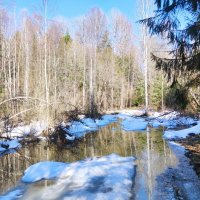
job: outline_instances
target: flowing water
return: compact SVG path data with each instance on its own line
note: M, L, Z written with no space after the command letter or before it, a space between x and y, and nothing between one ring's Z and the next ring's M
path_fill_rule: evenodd
M133 199L152 199L154 192L156 181L156 177L165 171L169 167L176 167L178 162L176 157L170 149L163 137L163 129L161 128L157 129L149 128L145 131L135 132L126 132L121 129L119 123L113 123L96 132L89 134L78 143L69 145L63 148L53 145L43 141L39 143L29 145L18 150L18 152L13 154L8 154L0 157L0 194L4 194L12 188L16 187L24 187L25 192L23 199L31 193L36 192L40 189L54 183L54 181L45 181L45 180L32 184L24 184L20 182L20 178L23 174L24 170L34 163L45 160L65 162L74 162L88 157L101 156L107 155L113 153L119 154L121 156L132 156L136 157L136 174L133 187Z

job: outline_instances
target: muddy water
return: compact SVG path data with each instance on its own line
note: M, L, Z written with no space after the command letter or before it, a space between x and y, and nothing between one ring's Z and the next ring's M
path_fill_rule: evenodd
M148 129L147 131L135 132L126 132L121 129L119 123L113 123L103 128L99 131L88 135L78 143L71 145L69 145L63 148L44 142L28 145L27 147L21 148L16 154L10 154L0 157L0 194L3 194L15 187L24 187L25 192L24 196L27 196L29 193L34 192L41 188L54 183L53 181L41 181L37 183L25 185L20 182L20 178L23 174L24 170L31 165L40 161L48 160L52 161L71 162L81 160L88 157L109 155L107 154L116 153L122 156L133 156L137 158L136 163L137 164L135 181L133 189L133 199L152 199L156 182L156 177L162 173L167 168L176 166L178 161L177 161L176 157L170 149L162 136L163 131L162 128L158 129Z

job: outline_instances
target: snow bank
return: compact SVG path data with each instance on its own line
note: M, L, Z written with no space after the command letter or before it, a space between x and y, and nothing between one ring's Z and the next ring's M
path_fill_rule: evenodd
M89 118L83 118L79 121L75 121L65 124L66 123L61 123L62 129L68 133L68 136L66 133L66 139L70 140L74 140L76 138L74 137L79 138L84 136L86 132L96 131L101 127L107 125L112 122L117 121L117 119L115 115L106 115L102 116L102 119L96 120ZM28 125L22 126L18 126L14 128L9 130L9 132L5 133L2 134L3 137L7 137L11 138L22 137L27 135L32 134L37 137L39 137L43 131L47 129L48 128L47 124L43 121L35 121ZM1 148L0 146L0 151L5 149ZM66 127L69 125L69 128Z
M39 136L41 135L42 131L45 131L43 130L47 129L47 125L44 121L38 122L40 121L35 121L37 122L33 122L29 125L21 126L21 125L9 130L8 132L2 134L3 137L8 137L12 139L13 140L0 140L0 152L3 151L10 149L20 148L21 146L21 145L17 139L15 139L13 138L23 137L27 135L32 134L38 137ZM7 146L6 148L2 147L1 144Z
M106 115L102 116L102 119L96 119L96 120L89 118L84 118L80 120L82 121L74 121L66 125L69 125L69 128L67 129L64 128L65 131L66 129L66 132L76 137L77 138L83 137L86 133L99 130L101 127L109 124L113 122L117 121L117 119L115 115Z
M5 137L13 138L16 137L24 137L22 136L26 135L30 133L30 126L28 125L26 126L18 126L10 130L9 132L1 134Z
M192 125L198 122L194 119L190 117L188 117L180 116L180 113L173 111L175 112L168 113L170 114L163 115L163 113L157 113L159 112L152 113L152 114L149 118L150 122L149 123L152 127L156 127L163 126L169 128L175 128L176 126L185 125ZM156 119L153 118L157 117L156 118Z
M34 134L36 136L40 136L42 132L48 128L48 124L44 121L35 121L31 123L30 126L30 133Z
M197 124L197 125L194 126L186 129L175 131L176 130L171 130L165 131L164 136L164 138L168 139L177 138L186 138L190 133L199 134L200 132L200 120Z
M0 140L0 152L3 151L7 151L5 150L19 148L21 147L21 145L18 140L14 139L12 140ZM2 147L3 144L4 146L5 144L6 148Z
M141 130L145 130L147 128L148 122L146 121L142 118L130 118L123 120L121 124L122 129L126 131L132 131Z
M33 165L26 170L24 175L21 181L27 182L31 182L40 180L45 178L58 177L57 181L55 185L47 187L39 194L38 192L34 194L36 199L39 197L44 200L47 194L51 194L51 198L54 199L73 199L129 199L131 196L131 192L133 177L135 172L134 161L134 157L121 157L115 154L110 155L99 158L89 159L69 164L53 162L49 162L47 163L43 162Z
M145 130L148 124L153 127L156 128L156 127L163 126L169 128L174 128L178 126L185 125L189 126L192 125L196 124L197 122L196 120L190 117L188 117L180 116L180 113L174 111L167 114L155 112L151 113L151 116L146 119L149 121L146 121L142 118L134 118L132 114L135 112L126 112L128 113L123 112L116 115L119 118L123 120L121 124L123 130L127 131L144 130ZM145 111L141 111L142 114Z
M34 134L35 136L39 136L42 132L43 131L48 128L47 124L43 121L35 121L33 122L29 125L22 126L18 126L10 130L9 131L9 132L1 134L3 135L1 136L12 138L18 137L22 137L29 134Z
M60 175L63 171L68 165L69 164L58 162L44 161L35 164L31 166L24 172L26 174L22 177L22 181L25 182L34 182L38 181L42 179L51 179L59 177Z

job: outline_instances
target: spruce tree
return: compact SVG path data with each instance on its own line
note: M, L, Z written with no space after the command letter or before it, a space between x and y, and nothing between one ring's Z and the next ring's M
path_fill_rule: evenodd
M176 89L180 88L184 88L184 93L188 91L192 87L198 86L200 83L200 0L155 0L155 2L157 9L154 16L140 21L140 23L146 24L148 28L151 35L157 35L167 39L169 43L172 48L168 53L168 57L162 57L155 55L157 54L152 53L152 60L155 61L156 68L164 71L167 77L171 82L171 87Z

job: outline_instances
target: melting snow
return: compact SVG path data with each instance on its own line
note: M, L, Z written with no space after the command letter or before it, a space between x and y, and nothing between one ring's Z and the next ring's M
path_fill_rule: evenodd
M182 138L186 138L190 133L199 134L200 132L200 122L198 122L197 125L194 126L186 129L175 131L176 130L171 130L165 131L164 136L164 138L168 139L177 138L175 137Z
M0 152L3 151L10 149L20 148L21 146L21 145L18 140L14 139L12 140L0 140ZM8 146L6 148L2 147L2 145Z
M34 121L36 122L32 122L30 125L22 126L18 126L12 129L8 132L7 133L3 133L2 136L12 138L19 137L23 137L24 135L33 134L36 136L39 136L42 132L43 131L46 129L47 129L47 124L43 121Z
M186 117L180 116L180 113L173 111L175 112L168 113L170 114L163 115L160 113L156 113L158 112L153 113L149 119L151 120L149 124L153 127L157 127L162 126L169 128L175 128L176 126L185 125L192 125L196 123L197 121L194 119L190 117ZM153 118L157 117L156 118L156 119Z
M35 164L31 166L24 172L26 174L22 177L22 181L25 182L34 182L38 181L42 179L51 179L59 177L63 171L68 165L68 164L60 162L43 161Z
M123 130L128 131L143 130L145 130L147 128L148 122L146 121L142 118L128 118L124 120L123 120L121 124Z
M134 161L134 157L121 157L115 154L111 154L111 155L98 158L89 159L69 164L64 163L52 162L41 162L33 165L26 170L24 175L21 181L28 182L32 182L37 181L43 179L48 179L58 177L57 181L55 185L47 187L42 191L38 191L37 194L31 194L34 195L32 199L37 199L38 197L41 199L45 199L46 195L51 193L51 199L60 199L61 197L64 199L114 199L129 199L131 196L131 189L133 182L133 177L135 172Z
M163 126L169 128L174 128L178 126L184 125L188 126L192 125L197 124L198 121L190 117L188 117L180 116L180 113L174 111L167 114L168 113L165 114L156 112L152 113L150 117L147 118L148 122L147 120L146 122L144 118L137 118L131 115L131 112L127 113L123 112L116 115L119 118L123 120L121 124L122 129L126 131L131 131L144 130L148 127L146 126L149 125L155 128L156 127ZM183 137L186 137L184 134L183 135ZM180 135L182 134L180 131ZM200 132L200 131L196 131L199 132Z
M96 120L89 118L84 118L80 120L82 121L74 121L69 124L68 123L69 127L66 131L68 133L75 136L77 138L83 137L86 133L93 131L97 131L98 130L103 126L108 125L109 123L117 121L117 119L115 115L104 115L103 117L102 115L102 119L96 119Z

